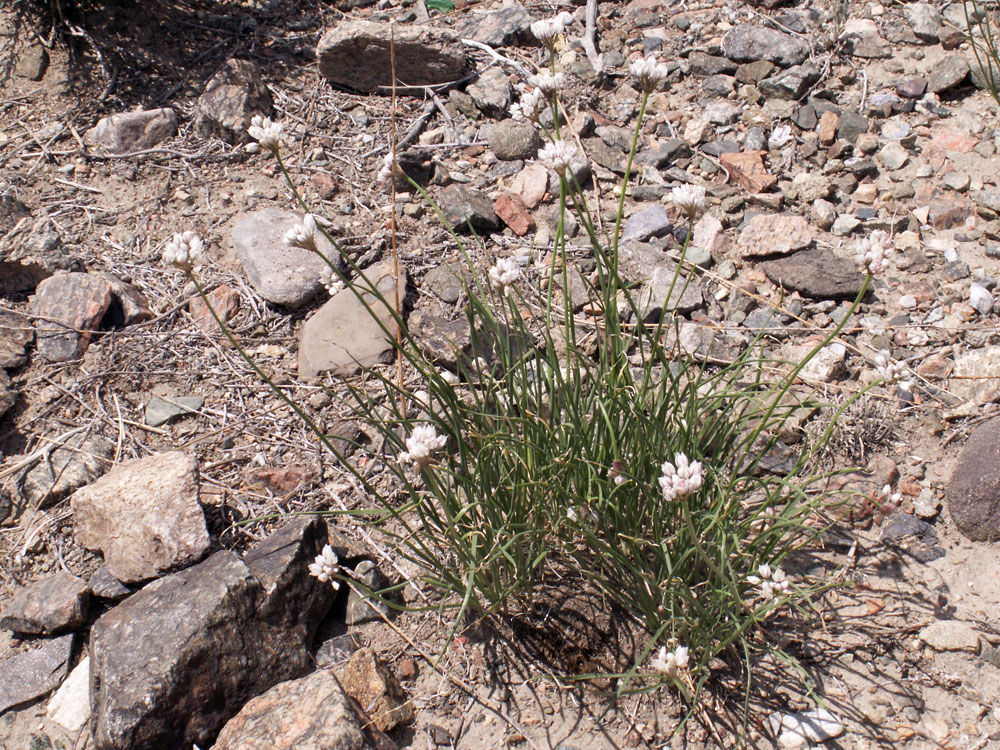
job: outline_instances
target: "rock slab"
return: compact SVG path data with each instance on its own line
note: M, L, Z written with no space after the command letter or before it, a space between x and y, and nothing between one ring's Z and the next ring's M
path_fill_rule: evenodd
M75 633L44 640L39 647L7 657L0 662L0 714L13 707L35 699L47 693L59 685L67 675L75 641Z
M860 291L864 280L852 261L839 257L827 248L800 250L785 258L763 261L758 265L774 283L813 299L854 299Z
M86 582L66 571L58 571L19 591L3 611L0 621L0 627L19 633L48 635L76 628L86 621L90 591Z
M80 731L91 716L91 710L89 696L89 684L90 662L89 657L84 657L51 698L47 707L47 716L54 722L71 732Z
M969 436L946 489L946 497L951 517L957 527L965 536L974 541L994 542L1000 539L1000 418L995 418L980 426Z
M171 108L161 108L148 111L119 113L100 119L96 126L85 133L85 142L111 154L122 154L149 149L176 133L178 128L177 114Z
M105 476L74 493L71 498L76 536L85 547L103 551L108 571L121 582L134 584L198 562L209 551L210 542L203 513L199 501L198 466L195 458L178 450L145 458L123 462Z
M785 67L802 64L810 54L808 44L800 39L771 28L742 24L731 30L724 38L722 46L724 54L731 60L743 63L766 60Z
M82 356L112 301L112 286L107 280L99 276L83 273L65 273L52 276L40 282L30 302L31 315L37 316L35 324L38 351L49 362L58 362L76 359Z
M262 80L259 68L248 60L229 59L209 81L198 100L195 127L196 132L203 137L217 136L232 143L241 143L250 140L247 130L254 115L269 116L273 110L273 101L269 90Z
M814 237L812 229L806 219L800 216L791 214L760 214L750 219L738 238L737 251L742 258L784 255L809 246L813 241Z
M370 715L376 727L383 732L389 731L400 724L414 720L414 706L399 683L390 671L378 658L372 649L366 647L355 651L341 670L340 679L345 691Z
M399 85L423 86L452 82L462 77L467 56L457 37L444 29L415 25L394 25L364 21L349 21L341 23L323 35L316 49L320 73L333 83L365 93L389 94L391 83L390 56L390 29L394 30L395 63L399 76Z

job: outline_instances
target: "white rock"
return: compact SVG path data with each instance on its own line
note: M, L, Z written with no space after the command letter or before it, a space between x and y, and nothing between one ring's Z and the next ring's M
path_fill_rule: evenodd
M47 712L49 719L71 732L79 731L91 716L91 708L89 694L89 657L85 657L73 670L49 701Z
M975 652L979 650L979 635L973 628L962 622L954 620L939 620L924 628L919 634L919 639L932 648L939 651L968 651Z
M818 743L840 736L845 731L845 727L828 711L821 707L809 711L792 714L773 713L769 719L775 734L779 735L778 742L780 746L789 750L804 747L809 743Z
M970 305L983 315L987 315L993 310L994 302L992 295L986 288L974 282L970 287L970 296L969 301Z
M917 305L916 298L912 295L907 294L900 297L899 304L902 309L915 309Z

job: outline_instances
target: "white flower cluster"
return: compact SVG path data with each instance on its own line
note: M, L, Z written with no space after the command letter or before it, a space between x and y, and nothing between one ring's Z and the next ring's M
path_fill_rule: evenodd
M204 244L200 237L193 231L186 231L182 233L175 233L164 249L161 256L164 263L174 266L189 273L203 256Z
M565 177L566 171L570 166L572 161L578 156L578 150L576 146L568 141L562 140L556 140L545 145L538 153L537 159L549 169L555 172L561 177Z
M285 244L313 251L317 251L316 238L316 222L315 217L308 213L303 216L302 222L296 224L285 233L284 238Z
M544 102L544 96L542 90L536 87L526 90L522 95L518 103L511 106L510 111L510 117L516 121L536 120Z
M689 649L684 646L678 645L672 652L668 652L665 646L661 646L658 655L651 662L651 666L654 670L663 674L669 678L675 678L686 669L689 663Z
M658 480L665 499L670 502L675 499L688 497L702 487L704 476L703 468L701 462L690 462L687 456L683 453L675 453L674 462L667 461L662 464L661 468L662 474Z
M558 36L564 32L566 26L573 21L573 17L570 13L563 11L553 18L536 21L530 24L530 31L541 43L551 50L554 50L556 42Z
M867 237L858 240L856 244L855 260L862 272L877 275L883 270L888 255L892 250L893 246L891 237L888 232L881 230L875 230Z
M308 567L310 575L315 577L322 582L329 582L334 590L339 590L340 586L340 582L334 577L338 574L340 569L338 556L331 546L327 543L322 551Z
M331 266L327 264L323 268L320 275L321 282L328 292L331 297L345 288L345 284L341 277L336 274Z
M282 130L282 124L279 122L274 122L268 117L264 117L257 115L252 118L248 131L249 136L259 143L259 147L268 150L276 154L280 146L280 137Z
M447 437L438 435L434 427L429 425L422 425L415 428L410 436L406 439L405 443L407 450L399 454L399 461L405 463L411 463L419 469L423 469L431 463L431 454L445 446Z
M760 586L761 596L770 603L777 604L782 596L787 595L791 588L784 571L779 568L773 569L766 563L758 567L758 575L750 575L747 580L752 584Z
M506 294L513 283L522 276L522 271L520 266L516 259L512 258L500 258L493 267L490 268L489 274L490 280L494 288L502 295Z
M542 94L547 97L550 97L558 92L565 84L565 74L561 72L554 74L547 70L541 70L539 73L529 76L527 80L528 84L541 90Z
M672 189L672 199L677 208L687 215L689 219L693 219L704 210L706 201L706 188L692 185L682 185Z
M890 354L887 350L881 350L874 358L875 368L880 378L887 384L895 384L904 392L911 393L915 385L915 381L910 370L901 362L892 360Z
M633 61L630 66L630 73L638 79L641 88L644 93L648 94L659 88L669 75L669 69L665 64L658 61L655 56L649 55Z

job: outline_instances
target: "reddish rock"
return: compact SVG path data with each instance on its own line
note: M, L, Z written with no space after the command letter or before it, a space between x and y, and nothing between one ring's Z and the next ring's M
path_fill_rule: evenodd
M100 276L83 273L65 273L52 276L40 282L30 302L30 312L35 318L38 352L50 362L66 361L81 357L88 347L93 335L110 305L112 298L112 285Z
M963 225L967 218L976 213L976 208L970 199L962 195L949 191L945 192L941 190L934 184L925 184L916 189L915 202L919 205L925 205L928 210L928 222L934 229L941 230Z
M414 716L414 705L393 675L370 648L362 648L355 652L341 671L340 679L345 691L363 707L371 717L376 727L381 731L389 731L400 724L411 721Z
M311 478L314 474L309 468L300 466L286 466L284 467L253 467L246 470L244 474L247 481L251 483L260 483L275 493L286 495L298 488L302 483Z
M534 228L534 221L522 203L517 199L505 195L496 200L493 207L496 214L517 236L523 236Z
M336 183L330 175L320 172L312 174L311 181L316 189L320 198L324 200L330 200L336 194L337 190Z
M819 140L822 145L829 146L833 144L836 140L836 133L839 120L839 116L836 112L828 111L822 114L819 123Z
M930 145L939 147L947 151L956 151L960 153L970 153L979 142L979 139L957 132L949 130L935 130Z
M89 601L89 588L86 582L66 571L59 571L19 591L12 601L4 608L0 623L0 627L19 633L47 635L76 628L85 622Z
M548 173L545 167L536 163L525 167L513 180L510 187L511 194L522 202L526 208L533 209L540 203L546 194L548 182Z
M240 302L239 293L234 289L226 285L221 285L206 294L212 307L223 322L229 323L239 310ZM200 329L207 332L219 329L218 325L205 302L201 297L194 297L189 304L189 311Z
M767 172L763 162L764 151L745 151L747 152L722 154L719 158L721 164L729 173L736 184L752 193L760 193L773 187L777 182L777 178Z

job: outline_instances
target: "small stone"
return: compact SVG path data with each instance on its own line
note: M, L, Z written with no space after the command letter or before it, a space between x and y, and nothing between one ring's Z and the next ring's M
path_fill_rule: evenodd
M394 676L378 658L371 648L362 648L355 652L339 673L340 681L346 693L356 700L371 717L376 727L381 731L386 732L401 724L412 721L414 716L414 705Z
M741 83L754 85L767 78L775 71L775 65L769 61L763 60L753 61L739 66L736 71L736 79Z
M946 151L956 151L960 153L968 153L972 151L979 142L977 138L958 132L943 129L934 131L932 135L931 145L938 147Z
M807 297L815 299L854 299L860 291L864 279L852 261L839 257L827 248L816 248L797 251L787 257L761 261L758 266L773 282Z
M925 3L912 3L903 6L903 11L916 37L922 41L929 44L937 43L939 39L939 33L944 23L940 12L935 6Z
M204 396L172 396L167 398L154 397L147 404L145 410L146 422L149 426L156 427L166 423L176 417L187 414L197 413L204 403Z
M479 110L488 117L501 117L505 115L511 103L512 92L507 75L503 68L499 66L488 67L474 82L466 85L466 90Z
M228 323L235 317L240 307L240 296L238 291L227 285L222 284L207 293L208 301L222 322ZM188 309L200 330L207 332L216 332L220 331L218 323L210 311L204 299L196 297L190 300Z
M938 620L920 631L919 636L920 640L937 651L959 651L978 652L980 640L978 633L971 627L963 622L952 620Z
M178 123L176 114L170 107L153 110L115 114L101 119L94 128L87 131L84 136L85 142L98 148L109 154L124 154L149 149L177 133Z
M0 715L15 706L26 703L44 695L62 683L68 672L76 638L75 634L69 634L52 638L40 639L38 647L12 655L0 660Z
M798 65L805 61L809 54L808 44L799 38L768 27L740 24L724 36L722 45L724 54L731 60L744 63L760 60L767 60L783 67Z
M809 246L813 240L813 233L808 223L803 217L791 214L759 214L751 219L741 233L737 245L737 252L741 258L758 257L789 253L795 250Z
M455 230L460 232L479 231L491 232L499 228L499 220L493 209L492 203L483 192L461 185L451 185L442 191L438 202L445 219Z
M720 156L719 161L730 174L737 184L752 193L761 193L777 184L777 178L767 172L763 162L764 151L750 151L741 153L727 153Z
M270 116L273 110L273 103L271 95L256 64L248 60L230 59L212 76L198 100L194 126L197 133L204 137L218 137L231 143L245 143L251 140L247 130L254 116Z
M941 184L957 192L964 192L968 190L970 186L970 178L968 174L959 172L949 172L941 177Z
M388 615L388 607L376 598L372 598L354 586L350 586L344 622L349 626L357 625L367 622L384 620ZM378 568L371 560L362 560L355 565L353 572L352 579L357 581L368 590L375 592L383 591L391 586L391 582Z
M646 322L655 322L661 319L664 311L675 311L679 313L688 313L702 306L704 302L701 290L696 282L679 273L676 265L669 263L661 263L654 267L640 294L638 302L639 313Z
M892 48L886 41L879 36L877 24L873 20L865 18L850 18L844 24L839 39L847 53L860 58L869 59L887 58L891 56Z
M836 139L837 128L839 120L839 113L832 111L825 111L819 119L819 139L820 143L826 146L832 145Z
M805 203L813 203L817 200L828 198L835 188L832 182L826 175L813 172L803 172L795 176L792 182L792 189L796 191L800 200Z
M390 33L392 38L396 71L406 71L405 82L416 87L454 82L463 76L466 59L465 51L457 36L451 32L440 28L407 24L403 25L365 21L345 21L337 24L323 35L317 46L316 55L320 73L332 82L365 93L378 93L387 95L391 92L392 76L390 65Z
M23 49L17 58L17 64L14 70L15 76L32 81L39 81L44 77L49 65L49 54L42 44L36 44Z
M951 517L959 531L973 541L995 542L1000 539L1000 428L1000 419L994 418L978 427L968 438L946 489L946 497ZM999 354L993 351L994 363ZM953 378L951 388L957 382Z
M847 236L854 232L862 223L859 219L852 215L846 214L839 216L834 222L831 231L836 236Z
M846 728L826 709L820 707L809 711L792 714L773 713L769 718L773 732L778 736L778 744L786 750L792 750L805 747L813 743L819 743L842 735Z
M433 267L424 277L423 283L426 288L437 296L444 302L448 304L455 304L461 299L466 290L466 281L468 274L465 268L455 264L446 263Z
M967 80L970 69L969 63L963 55L953 54L945 57L932 68L930 74L928 82L928 91L937 94L955 87Z
M764 96L779 99L797 100L804 96L811 86L820 79L821 74L819 68L809 63L788 68L760 82L759 89Z
M512 181L510 187L511 194L516 197L529 209L535 208L542 200L547 192L548 176L546 168L540 164L531 164L523 169Z
M704 110L703 115L708 122L718 125L730 125L736 123L740 118L742 114L742 109L734 104L725 101L710 103Z
M91 714L89 695L90 658L85 656L72 671L50 700L47 707L46 712L49 719L70 732L79 732L90 718Z
M857 188L852 196L857 202L871 205L876 199L878 195L878 188L876 184L872 183L862 183ZM855 213L856 217L863 220L874 218L877 214L873 209L866 209L858 208ZM869 214L865 212L874 212Z
M101 565L88 580L88 588L93 596L112 601L119 601L132 593L135 589L125 585L111 574L105 565Z
M837 218L837 210L835 206L827 200L819 199L814 202L812 206L812 218L819 228L825 231L830 229Z
M122 462L108 474L74 493L70 499L76 536L84 547L103 551L109 572L122 582L133 583L147 580L198 561L209 551L210 542L203 512L199 503L197 459L180 452L175 451Z
M958 357L955 361L955 367L952 378L949 383L949 390L955 395L981 405L995 401L1000 394L1000 346L990 346L980 349L971 351Z
M653 237L661 237L669 233L672 229L672 223L664 207L660 205L653 205L642 209L633 215L626 221L621 240L622 242L632 240L645 241Z
M887 169L894 171L903 167L909 159L909 155L905 148L896 141L891 141L881 148L878 154L878 156Z
M702 76L710 76L722 74L730 75L736 72L737 68L736 64L724 57L715 56L704 53L699 50L695 50L690 55L688 59L688 68L691 74Z
M100 276L83 273L66 273L53 275L39 283L36 295L30 299L30 313L38 318L35 323L38 352L51 363L77 359L83 355L112 300L112 289L110 283Z
M89 603L89 588L84 581L66 571L58 571L19 591L11 602L4 608L0 622L0 627L19 633L39 635L51 635L62 631L75 629L85 622Z
M68 438L64 445L59 445L48 455L48 460L40 462L19 477L18 486L19 499L24 505L37 508L46 508L101 476L111 467L115 449L114 443L100 435L77 434Z
M518 199L504 194L498 198L493 205L493 209L498 218L518 236L523 236L535 228L534 221L524 205Z

